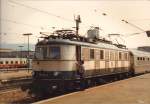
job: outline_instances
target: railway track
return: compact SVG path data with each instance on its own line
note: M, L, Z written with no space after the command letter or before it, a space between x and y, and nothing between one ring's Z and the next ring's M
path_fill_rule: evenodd
M5 90L11 89L18 88L21 86L26 85L31 83L31 77L23 77L21 78L17 78L6 80L1 80L0 83L0 91Z
M10 72L17 71L21 71L26 70L24 71L28 70L31 71L33 69L29 68L30 69L26 68L2 68L4 69L0 69L0 72Z
M67 94L79 91L79 89L72 91L63 92L59 93L55 93L55 94L44 97L39 97L37 98L30 95L28 95L28 93L23 91L18 87L21 85L26 85L30 83L31 79L30 78L28 79L21 79L25 81L21 82L21 80L15 81L19 83L15 85L14 83L14 87L12 87L5 85L5 89L4 87L3 89L4 85L3 87L0 87L0 91L3 93L0 93L0 104L1 102L8 103L23 104L28 103L32 103L46 99L48 99L56 97ZM120 79L118 80L113 81L115 80L104 81L106 82L99 84L98 84L94 86L89 87L89 88L98 86L103 85L108 83L112 83L116 81L117 81L121 80ZM1 98L6 98L8 95L8 99L4 100L6 101L1 100ZM133 78L134 77L129 77L129 78ZM11 84L13 82L12 80ZM127 79L128 79L128 78L124 78ZM3 91L5 92L2 92Z
M8 80L1 80L0 83L0 103L13 103L15 101L24 100L22 99L27 99L31 98L29 94L28 96L28 93L21 90L21 86L25 86L31 83L31 77L24 77L20 78L15 78Z
M14 101L13 102L13 103L17 103L22 104L23 103L24 104L28 103L32 103L47 99L49 99L64 95L73 93L79 91L80 91L80 89L76 89L76 90L67 91L63 92L59 92L52 94L54 95L50 95L43 97L38 98L40 97L36 98L37 97L26 97L26 98ZM120 81L118 80L109 80L105 81L103 81L103 83L99 84L101 83L88 87L90 88L102 85L110 83L117 81ZM128 77L131 78L133 77ZM127 77L126 79L128 79Z

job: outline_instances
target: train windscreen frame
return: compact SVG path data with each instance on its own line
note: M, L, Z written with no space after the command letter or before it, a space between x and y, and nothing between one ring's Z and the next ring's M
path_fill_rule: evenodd
M35 59L60 59L61 57L61 51L59 46L37 46L35 52Z

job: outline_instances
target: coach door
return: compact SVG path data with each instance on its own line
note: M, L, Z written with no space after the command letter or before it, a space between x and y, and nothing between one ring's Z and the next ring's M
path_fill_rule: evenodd
M129 53L130 58L129 56L130 62L130 69L133 75L134 72L135 74L134 66L135 62L134 64L134 57L132 53Z

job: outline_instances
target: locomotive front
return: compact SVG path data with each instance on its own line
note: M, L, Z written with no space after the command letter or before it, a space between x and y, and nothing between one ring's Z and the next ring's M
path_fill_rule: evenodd
M41 41L37 43L35 50L35 57L32 64L33 72L33 81L32 90L44 92L43 90L45 90L45 92L50 91L54 90L59 89L59 90L64 88L64 85L68 84L73 80L76 78L76 50L75 52L76 46L74 45L68 44L61 42L59 41L61 40L55 41L57 40L53 41L49 40L50 41Z

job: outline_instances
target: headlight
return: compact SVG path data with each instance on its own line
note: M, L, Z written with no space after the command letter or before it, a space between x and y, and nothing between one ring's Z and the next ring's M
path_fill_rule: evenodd
M58 76L59 74L59 72L54 72L54 76Z
M36 75L35 74L34 70L33 72L32 70L32 76Z

